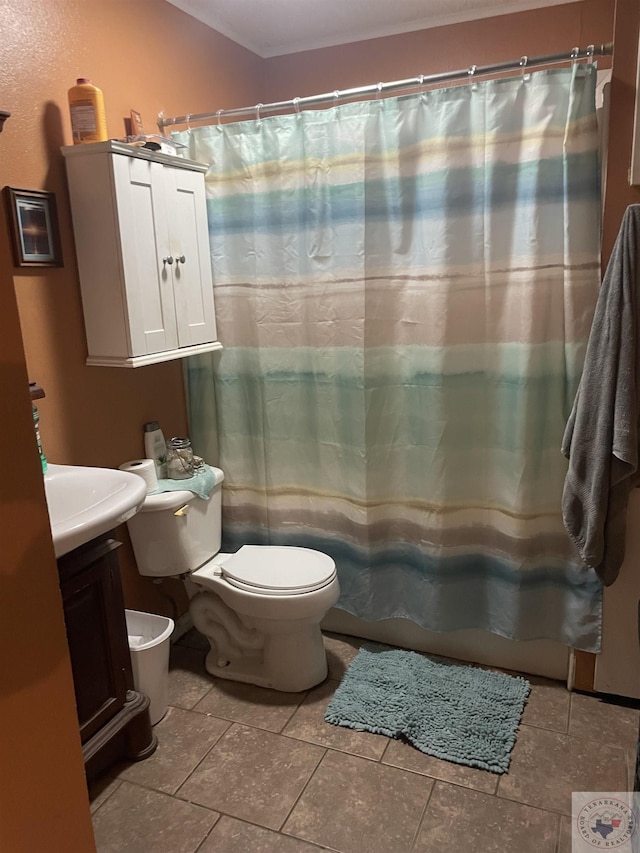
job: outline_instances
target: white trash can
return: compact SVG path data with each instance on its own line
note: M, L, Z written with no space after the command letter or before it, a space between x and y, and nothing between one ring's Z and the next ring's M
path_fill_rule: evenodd
M170 639L174 626L173 620L168 617L125 609L128 638L135 689L149 698L150 702L149 712L152 726L158 723L166 713L168 702L168 674Z

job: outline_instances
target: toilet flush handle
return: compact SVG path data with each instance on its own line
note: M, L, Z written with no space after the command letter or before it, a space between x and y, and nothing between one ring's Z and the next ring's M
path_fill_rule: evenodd
M185 516L190 510L190 504L187 503L174 512L174 516L179 517Z

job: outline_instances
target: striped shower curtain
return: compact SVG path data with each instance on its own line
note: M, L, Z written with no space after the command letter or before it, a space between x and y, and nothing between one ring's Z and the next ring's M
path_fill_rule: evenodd
M226 472L223 500L223 549L234 550L244 543L293 544L318 548L336 559L342 593L338 606L367 621L401 616L435 632L474 628L517 639L547 638L594 652L600 643L601 587L592 570L582 566L563 528L560 503L566 465L559 448L578 381L599 282L599 199L594 66L576 66L511 78L177 133L190 158L209 163L207 191L215 302L222 354L190 359L186 371L193 444Z

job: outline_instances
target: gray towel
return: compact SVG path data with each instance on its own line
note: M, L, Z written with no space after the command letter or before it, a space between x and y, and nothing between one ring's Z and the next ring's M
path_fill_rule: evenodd
M638 481L639 436L638 409L640 342L637 325L640 320L640 205L631 205L626 211L601 287L586 352L584 367L577 395L564 434L562 452L569 460L562 501L564 524L585 563L594 569L605 586L612 584L617 576L625 554L626 516L629 491Z

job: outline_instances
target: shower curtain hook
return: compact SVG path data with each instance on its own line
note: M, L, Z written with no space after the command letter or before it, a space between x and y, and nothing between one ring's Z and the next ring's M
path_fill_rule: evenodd
M293 100L293 104L295 108L296 113L300 116L300 97L295 97Z
M191 114L187 114L189 115L186 115L186 120L185 122L187 126L187 131L190 132L191 130L190 124Z
M384 83L382 82L378 82L377 86L377 90L376 99L379 100L381 96Z
M221 125L221 118L223 111L223 109L218 109L220 110L216 111L217 125L220 129Z
M467 74L468 73L469 78L472 82L471 90L476 92L477 88L477 83L474 79L476 72L477 68L476 64L469 67Z
M334 101L334 106L338 105L337 104L337 101L341 98L341 94L340 90L335 89L333 93Z
M574 61L578 59L580 51L579 47L574 47L571 52L570 57Z
M523 55L520 60L519 64L522 70L522 75L524 76L526 68L528 64L528 57L527 55Z
M589 65L593 64L595 51L595 46L596 45L592 44L587 46L586 52L588 60Z
M256 121L260 121L261 119L260 112L264 105L263 103L258 103L256 106Z

